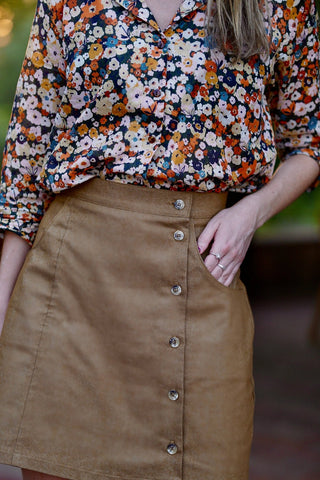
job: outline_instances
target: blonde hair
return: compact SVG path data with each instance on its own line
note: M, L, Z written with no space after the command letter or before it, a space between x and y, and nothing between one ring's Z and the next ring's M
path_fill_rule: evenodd
M269 50L269 44L266 31L266 27L262 12L264 1L258 0L207 0L207 14L206 29L210 46L216 46L225 53L231 53L238 59L245 59L255 54L266 54Z

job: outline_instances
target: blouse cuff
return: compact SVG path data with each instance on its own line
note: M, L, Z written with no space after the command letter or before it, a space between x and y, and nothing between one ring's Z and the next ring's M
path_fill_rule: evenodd
M38 230L40 221L38 221L29 214L31 213L19 208L16 214L12 214L12 213L9 207L1 206L0 204L0 236L2 239L4 235L4 231L10 231L17 234L29 244L29 246L32 246L37 232Z

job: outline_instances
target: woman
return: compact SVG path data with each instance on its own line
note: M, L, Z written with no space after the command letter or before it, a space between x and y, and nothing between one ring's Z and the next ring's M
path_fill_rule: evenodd
M24 479L117 479L247 480L253 413L252 347L253 323L246 293L238 272L255 230L314 183L319 175L320 142L319 83L319 48L314 0L272 0L262 3L255 0L162 0L91 0L40 0L19 82L6 145L2 174L1 224L5 234L0 273L1 285L0 307L2 323L6 319L1 339L0 432L0 462L22 467ZM228 190L251 193L230 208L225 208ZM272 178L277 145L283 163Z

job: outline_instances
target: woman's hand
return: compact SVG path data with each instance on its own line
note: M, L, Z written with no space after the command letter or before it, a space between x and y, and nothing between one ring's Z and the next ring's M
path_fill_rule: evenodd
M204 252L212 242L210 253L205 259L205 265L214 277L225 286L230 286L246 254L257 226L257 212L253 202L247 198L242 200L233 206L223 210L216 215L210 220L198 239L198 245L200 253Z
M206 257L205 262L208 269L216 279L226 286L230 285L244 258L255 231L274 215L286 207L302 194L319 175L319 166L314 159L304 154L297 154L290 157L280 166L269 183L255 193L249 195L230 208L223 210L210 220L198 239L200 253L204 252L211 242L213 242L210 250L211 254Z

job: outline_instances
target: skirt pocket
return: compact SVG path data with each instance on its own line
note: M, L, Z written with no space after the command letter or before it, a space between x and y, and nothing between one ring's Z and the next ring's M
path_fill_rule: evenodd
M234 278L230 286L226 286L219 282L210 272L204 262L204 260L209 253L211 245L201 254L198 249L197 240L201 232L205 226L206 222L202 225L192 222L190 228L190 248L196 258L199 268L204 275L212 282L213 286L218 287L219 289L224 291L241 290L245 289L244 285L240 279L240 268Z
M63 212L66 206L70 199L69 197L66 197L59 193L51 203L45 213L40 223L39 228L37 233L33 244L32 249L35 249L46 234L56 222L56 221L60 216L59 214Z

